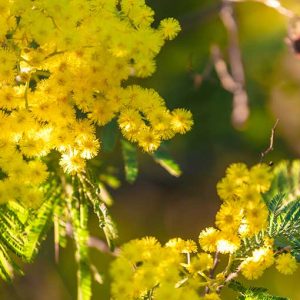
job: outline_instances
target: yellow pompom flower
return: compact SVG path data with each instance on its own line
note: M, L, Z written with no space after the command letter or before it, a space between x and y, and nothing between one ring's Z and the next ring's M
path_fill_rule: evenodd
M201 247L204 251L213 252L215 252L217 248L217 243L219 239L220 235L220 231L212 227L209 227L202 231L199 236L199 243Z
M192 116L191 112L188 111L184 109L176 109L172 111L172 116L171 123L172 129L176 132L183 134L190 130L193 124Z
M246 182L249 180L249 171L246 165L242 163L234 163L229 166L226 171L226 177L233 182L238 185Z
M160 28L159 28L165 40L166 39L171 40L175 38L180 31L181 30L179 22L176 19L172 18L168 18L163 20L160 22Z
M100 147L100 143L99 142L95 137L91 136L89 137L85 137L81 139L78 139L76 140L80 153L81 151L80 156L85 159L90 159L96 156L99 151Z
M110 105L109 101L102 99L101 99L96 102L93 103L90 109L91 112L88 114L89 118L98 124L102 126L106 124L110 121L111 121L115 114L115 112L114 108Z
M60 164L65 172L72 175L83 172L85 168L85 160L79 155L78 151L74 150L72 152L72 150L65 153L63 154L60 160Z
M212 268L213 266L213 259L211 255L206 253L199 253L195 258L194 256L191 260L191 263L187 265L187 270L192 274L196 273L199 271L206 271Z
M27 183L30 183L34 185L38 185L41 184L47 179L48 175L47 168L46 164L42 163L41 161L35 160L34 161L30 161L28 164L28 174L29 182Z
M7 50L9 49L4 49L0 47L0 82L3 81L1 82L11 83L16 75L17 60L17 56L14 52Z
M263 273L265 269L269 268L274 262L274 256L273 251L269 248L265 247L261 247L261 248L254 250L252 256L243 261L241 265L241 271L242 273L247 279L252 280L259 278Z
M237 235L232 233L233 232L221 232L217 241L217 251L224 254L237 252L236 251L239 249L241 243L240 239Z
M246 222L248 226L248 235L250 236L257 233L262 230L266 229L268 222L268 218L269 212L267 207L265 203L261 201L259 201L249 202L245 210L245 214Z
M237 196L237 186L235 182L236 181L229 180L231 179L226 177L217 183L217 192L220 198L225 201L229 201L235 199Z
M252 256L253 261L259 262L261 264L266 268L270 267L274 262L274 254L272 250L270 248L266 247L261 247L261 248L254 250Z
M250 178L251 184L256 186L258 191L263 193L269 190L271 183L272 178L273 176L271 172L270 171L270 167L264 164L259 164L251 168L250 173Z
M0 108L10 111L14 109L16 109L20 107L25 107L25 102L23 98L24 90L23 86L17 87L13 87L8 85L6 86L2 86L0 89Z
M21 199L20 199L25 206L37 209L36 208L40 207L40 206L43 201L43 195L44 197L42 190L41 190L37 188L29 188L23 193Z
M294 273L297 269L298 266L295 257L290 253L282 253L284 254L280 254L276 259L276 269L281 273L285 275L290 275Z
M195 242L191 240L184 240L180 238L175 238L168 241L165 246L173 249L180 253L196 253L197 251L197 246Z
M251 259L247 259L242 263L241 267L241 271L244 277L248 279L249 280L253 280L257 279L262 276L263 273L265 269L264 268L259 262L254 261Z
M139 145L144 151L148 152L152 152L158 149L161 143L161 138L159 134L152 130L148 127L144 127L138 134L137 137L137 141Z
M240 225L242 218L242 210L238 203L234 202L229 202L231 203L225 203L221 205L221 207L216 216L216 220L215 222L217 227L221 230L231 232L236 232Z
M249 203L256 203L261 201L262 199L261 195L257 189L256 186L245 184L243 185L241 185L238 189L237 187L236 193L241 201L246 205Z

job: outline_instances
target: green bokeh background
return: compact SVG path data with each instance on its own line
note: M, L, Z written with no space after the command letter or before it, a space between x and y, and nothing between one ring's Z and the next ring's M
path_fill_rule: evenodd
M236 130L231 123L232 95L222 88L213 68L198 86L195 82L211 64L210 49L212 44L218 44L227 58L227 34L219 18L218 11L219 1L207 0L150 0L146 2L156 11L156 24L163 18L172 16L180 20L183 30L175 40L168 43L157 58L157 71L151 78L137 81L143 86L155 88L166 100L170 108L185 107L192 111L195 123L192 131L185 135L176 137L169 145L171 153L183 168L183 175L179 178L173 178L157 165L145 154L139 153L140 173L137 181L132 185L125 183L123 173L119 172L123 183L118 190L112 192L116 201L110 211L117 222L120 236L118 244L147 235L156 236L163 242L175 236L197 239L198 234L204 227L213 225L215 214L220 204L216 194L215 186L218 180L223 176L226 166L233 162L241 161L251 165L259 162L261 152L268 147L271 129L276 119L280 119L275 138L275 150L266 157L266 162L298 158L300 153L300 60L294 54L286 42L288 27L287 19L272 9L258 3L242 3L235 6L251 111L250 117L243 130ZM2 283L0 287L0 299L11 300L63 300L76 299L76 270L72 242L66 249L61 251L59 264L55 264L52 232L44 243L38 258L32 265L25 266L26 276L17 278L13 284L9 285ZM250 284L268 287L272 293L296 300L300 299L299 272L292 276L279 275L274 269L270 269L258 280ZM94 292L93 299L109 299L109 276L107 270L111 257L91 249L93 262L103 275L105 281L103 285L94 284L93 288ZM113 153L103 155L121 169L120 150L118 145ZM282 1L283 4L299 13L300 9L300 1ZM91 230L93 234L99 236L97 220L91 219ZM233 295L224 293L224 299L234 299Z

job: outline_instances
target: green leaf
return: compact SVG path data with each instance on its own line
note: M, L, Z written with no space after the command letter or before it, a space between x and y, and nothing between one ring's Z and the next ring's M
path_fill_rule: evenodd
M115 224L114 223L110 216L106 207L104 203L99 202L98 200L94 199L93 202L94 206L94 210L98 218L99 222L99 226L103 231L105 235L108 245L111 251L115 250L114 249L114 242L117 238L118 236Z
M88 241L89 233L87 228L88 216L88 210L87 203L81 202L76 198L68 199L68 203L70 208L73 233L76 250L75 256L76 258L78 268L77 271L77 300L89 300L92 295L91 287L92 283L92 278L90 266Z
M300 199L299 195L300 183L300 161L297 160L292 162L283 161L276 165L274 169L274 176L270 190L264 195L264 199L270 211L269 218L268 233L270 237L274 238L276 247L281 248L289 247L293 256L300 262Z
M87 176L82 175L78 177L78 178L81 185L80 189L82 192L83 198L90 201L93 205L94 211L98 218L99 222L99 226L103 231L105 235L108 244L111 250L115 249L114 248L114 241L118 236L117 230L115 224L110 216L106 206L104 202L102 201L101 192L89 179Z
M167 151L161 147L155 152L152 155L155 161L159 164L170 174L176 177L179 177L181 174L182 173L180 168L178 164L175 162Z
M268 200L266 201L270 212L275 214L276 215L277 215L282 205L285 195L280 193L276 195L270 200Z
M26 228L27 238L24 249L25 255L27 261L31 262L38 252L41 241L44 239L52 221L53 213L55 205L56 199L55 197L51 197L44 202L37 212L33 213L30 219Z
M11 281L12 280L14 276L14 272L16 271L21 274L23 274L22 273L19 268L13 261L10 257L6 250L4 246L0 244L0 276L3 280L7 281Z
M243 286L240 282L236 281L231 281L228 286L230 288L235 291L239 293L239 295L237 299L242 300L288 300L288 298L286 298L275 296L269 294L267 289L266 288L258 287L253 287L247 288Z
M102 128L101 130L102 150L105 152L111 152L115 146L118 134L118 125L116 121L117 120L112 120L112 121Z
M55 206L53 220L54 224L55 236L56 236L55 241L60 247L65 248L67 244L67 233L65 221L67 218L65 210L65 207L59 203Z
M228 287L235 291L240 292L245 292L246 290L246 289L240 282L233 280L228 284Z
M113 198L105 186L105 185L100 182L98 185L99 185L100 192L101 198L101 199L106 205L110 206L112 205L114 201Z
M16 226L11 225L13 224L8 224L4 221L3 216L4 215L1 215L0 228L0 239L3 245L17 255L24 258L25 257L24 250L24 243L25 243L22 235L20 231L17 230Z
M135 146L129 142L123 139L122 138L121 144L122 142L122 150L124 162L126 180L130 183L132 183L136 180L138 173L137 151Z

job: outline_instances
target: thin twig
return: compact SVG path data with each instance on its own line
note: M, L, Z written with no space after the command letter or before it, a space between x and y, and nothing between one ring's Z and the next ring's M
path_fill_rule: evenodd
M271 130L270 142L269 146L265 151L261 152L261 157L260 162L262 162L263 158L270 152L274 150L274 137L276 128L279 122L279 119L277 119L274 125Z
M215 277L214 276L214 273L219 262L219 252L216 252L214 258L213 266L210 271L209 276L211 278Z
M121 249L115 248L113 252L112 252L107 244L102 240L98 238L93 236L89 236L87 241L87 245L91 248L93 248L103 253L105 253L114 256L118 256ZM70 223L66 223L66 235L70 237L73 237L73 228L71 224Z
M213 260L213 265L209 272L209 278L212 279L213 279L215 271L219 262L219 252L215 252L214 261ZM208 286L206 286L205 289L205 294L208 294L210 290Z
M283 247L283 248L279 249L273 253L275 254L273 255L277 255L288 252L291 252L292 248L289 244L288 246Z
M196 70L195 69L192 63L192 58L190 58L190 62L189 62L187 67L188 71L189 72L194 84L194 88L197 89L200 87L204 80L207 80L210 76L212 72L214 65L212 60L209 60L206 64L202 72L201 73Z
M236 270L228 275L225 280L224 284L219 285L216 290L218 294L219 293L221 292L221 291L227 284L238 276L241 270L242 264L240 264Z
M93 236L90 236L87 243L89 247L93 248L103 253L109 254L113 256L118 256L119 254L119 249L117 248L112 252L107 244L103 241Z

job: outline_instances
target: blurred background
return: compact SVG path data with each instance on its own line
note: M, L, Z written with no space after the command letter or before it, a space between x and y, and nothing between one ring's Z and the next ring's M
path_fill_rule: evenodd
M217 44L230 70L230 62L228 32L219 16L220 1L206 0L150 0L146 2L156 11L156 26L165 16L178 18L182 26L182 31L176 39L166 44L157 58L157 71L150 79L136 81L143 86L154 88L164 97L170 108L184 107L192 111L195 123L192 131L185 135L176 137L169 145L170 152L183 169L182 177L175 178L170 175L145 154L139 152L140 174L136 182L131 185L125 182L122 170L121 150L118 144L112 153L103 153L104 157L118 167L122 186L112 192L115 202L110 210L117 223L120 237L118 243L122 244L128 240L148 235L157 236L162 243L175 236L197 239L199 233L204 227L213 225L215 215L220 204L215 187L217 182L224 174L226 167L231 163L240 161L251 165L259 162L261 153L269 146L271 130L277 118L279 119L274 139L274 150L265 157L266 162L298 158L300 153L300 57L296 55L289 44L288 37L289 26L287 18L276 11L260 3L251 2L239 3L234 5L239 40L245 78L245 89L248 95L250 116L241 126L232 122L233 94L223 88L219 76L215 70L215 60L211 54L211 46ZM25 266L26 277L18 277L12 285L0 283L0 299L11 300L76 300L76 269L74 259L73 244L69 243L66 249L61 251L59 264L54 263L53 233L45 241L37 259L33 264ZM252 282L253 285L268 287L273 294L289 297L293 300L300 300L299 272L292 276L283 276L269 269L260 280ZM93 299L109 299L109 275L107 271L111 256L92 249L92 261L103 276L105 282L102 286L95 283ZM281 1L284 6L300 14L300 0ZM91 219L91 233L99 236L97 220ZM234 299L232 295L224 293L226 299Z

